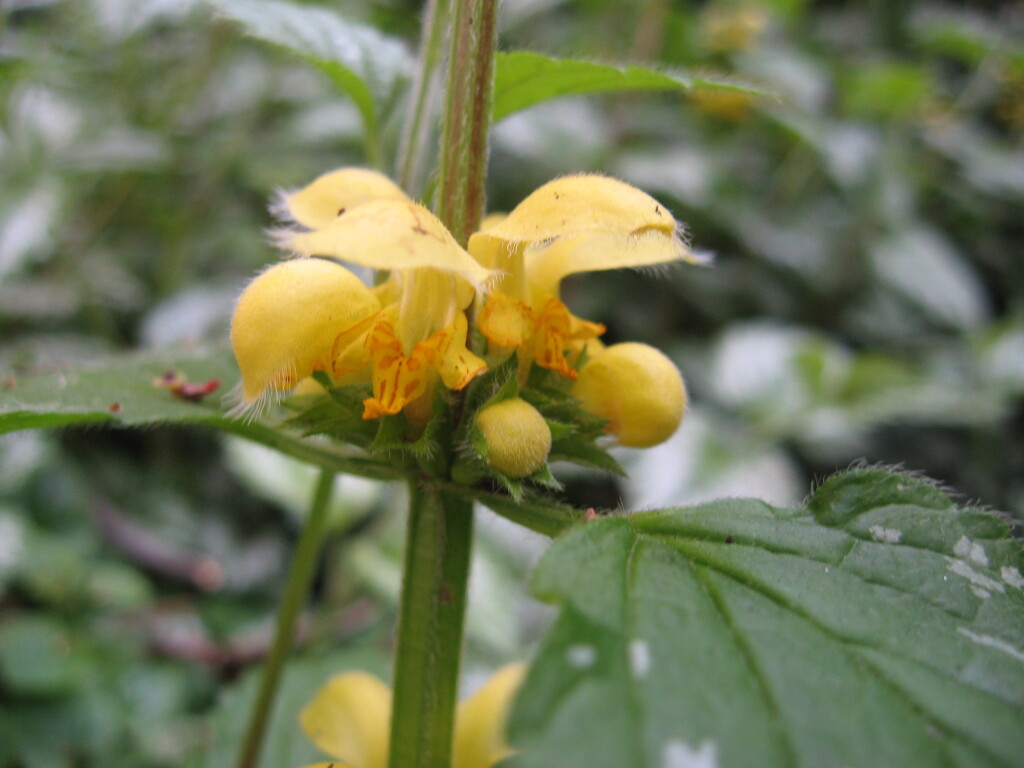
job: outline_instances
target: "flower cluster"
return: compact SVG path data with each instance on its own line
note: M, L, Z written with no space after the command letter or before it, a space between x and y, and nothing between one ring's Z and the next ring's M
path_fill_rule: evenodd
M557 375L580 403L625 445L648 446L668 438L682 418L686 395L679 372L663 355L644 345L630 344L604 349L598 340L605 327L573 315L559 297L562 279L575 273L695 260L682 239L680 226L664 206L631 185L599 175L570 175L541 186L506 216L491 216L463 249L431 212L405 195L392 181L373 171L350 168L329 172L298 192L282 195L276 210L290 222L274 238L293 258L273 265L253 280L237 301L230 337L242 374L242 411L254 412L280 394L301 386L316 371L327 375L332 387L371 386L360 414L365 421L400 414L420 429L431 419L437 389L459 390L512 358L517 384L525 388L535 368ZM483 458L508 477L526 477L544 465L552 439L544 420L516 390L502 397L516 402L491 412L498 400L484 401L477 418L484 437ZM387 279L371 288L344 264L377 270ZM511 427L523 440L507 439Z

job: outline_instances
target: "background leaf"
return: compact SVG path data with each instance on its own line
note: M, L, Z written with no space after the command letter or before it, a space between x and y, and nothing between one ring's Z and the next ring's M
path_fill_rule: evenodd
M827 766L1020 766L1024 752L1024 601L1020 543L1011 538L1007 523L993 514L959 506L927 480L877 469L839 475L823 485L802 508L784 509L751 500L729 500L597 521L578 527L556 542L535 572L533 592L562 609L520 694L511 725L513 743L524 749L511 764L518 766Z
M556 59L526 50L497 54L493 118L496 122L516 112L550 99L568 95L630 91L687 91L694 89L724 90L753 95L765 95L762 91L746 86L686 74L665 72L643 67L611 65L579 60Z
M324 7L295 4L278 0L210 0L221 13L243 24L248 32L256 37L283 47L312 62L353 98L363 117L368 139L372 140L381 107L394 96L396 84L410 73L412 64L411 54L402 41L384 34L374 27L351 21Z

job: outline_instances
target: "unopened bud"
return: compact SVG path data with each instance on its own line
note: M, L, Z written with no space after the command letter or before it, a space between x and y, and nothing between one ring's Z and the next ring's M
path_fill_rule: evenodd
M511 478L525 477L543 467L551 448L552 438L550 430L542 415L532 405L521 399L515 397L484 408L476 416L476 424L487 443L489 464L496 469Z
M637 343L624 343L611 346L586 363L580 371L572 391L585 410L607 420L606 431L617 436L621 445L633 447L651 447L667 440L681 423L686 407L686 392L682 377L675 365L660 351L648 345Z

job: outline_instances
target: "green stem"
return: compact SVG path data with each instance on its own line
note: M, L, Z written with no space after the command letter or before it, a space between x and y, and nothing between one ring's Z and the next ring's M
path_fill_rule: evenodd
M275 635L271 649L265 663L257 697L252 709L237 768L254 768L258 765L262 743L282 672L291 649L296 621L307 599L310 583L323 542L325 525L334 477L334 472L324 470L320 475L306 522L295 550L286 581L284 594L278 611Z
M445 768L450 767L469 568L471 559L473 516L471 501L436 484L410 484L410 505L394 670L394 687L389 768ZM437 214L462 246L478 226L484 207L487 144L491 113L497 10L496 0L452 0L451 44L446 85L444 127L442 131L437 206Z
M452 11L451 45L446 86L445 114L442 138L438 185L437 214L460 244L464 246L478 226L484 211L486 170L488 159L488 142L493 96L494 58L496 44L497 0L453 0Z
M443 44L448 18L447 5L444 0L427 0L422 30L418 65L398 153L396 173L399 186L408 193L415 196L419 193L422 183L429 137L435 124L436 108L441 81L437 71L443 58Z
M390 768L441 768L450 766L460 660L473 527L472 505L468 500L430 485L419 487L410 482L410 504L394 675L395 684L390 747Z

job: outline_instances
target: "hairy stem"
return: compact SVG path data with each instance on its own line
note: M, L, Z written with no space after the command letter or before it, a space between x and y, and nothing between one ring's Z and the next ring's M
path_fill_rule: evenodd
M297 617L306 601L312 576L323 542L326 518L334 479L334 472L323 470L317 483L309 513L292 559L281 603L278 610L274 640L265 663L257 697L252 709L237 768L255 768L258 764L263 740L283 669L291 649Z
M496 44L497 0L453 0L452 11L451 46L446 85L444 126L442 134L437 203L437 213L459 243L465 246L470 235L478 226L484 210L486 169L488 160L488 142L493 96L494 58Z
M473 529L472 501L442 488L441 483L410 483L410 503L394 672L394 691L389 762L390 768L445 768L450 767ZM451 47L449 56L437 197L437 214L460 244L464 245L478 225L484 209L485 185L492 98L497 11L497 0L451 0Z
M409 515L394 675L395 682L390 745L390 768L436 768L450 765L471 547L473 522L471 502L430 485L419 487L411 482Z

